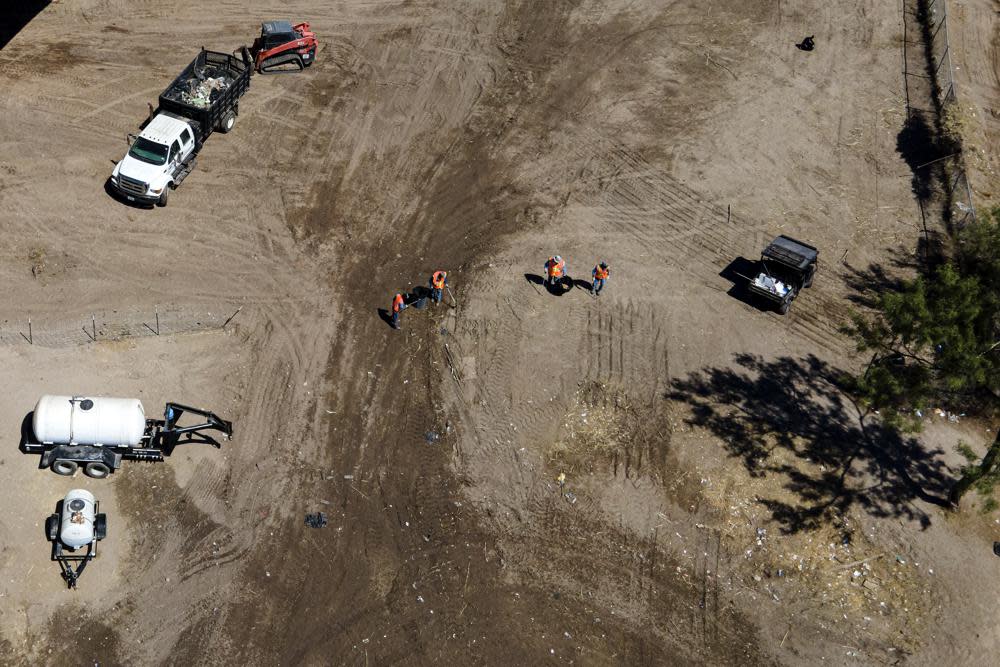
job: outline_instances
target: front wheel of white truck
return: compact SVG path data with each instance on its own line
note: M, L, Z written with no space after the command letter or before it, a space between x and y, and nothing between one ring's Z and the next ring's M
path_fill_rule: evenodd
M156 202L156 205L160 207L165 207L168 202L168 198L170 190L171 189L169 185L166 185L163 190L160 196Z

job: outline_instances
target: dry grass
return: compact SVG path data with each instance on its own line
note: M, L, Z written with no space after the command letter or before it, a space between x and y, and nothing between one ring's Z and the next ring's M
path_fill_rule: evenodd
M27 258L30 264L32 275L37 278L43 271L45 267L46 252L43 248L35 246L30 249L28 253Z
M562 437L549 447L546 459L553 467L572 472L592 472L607 465L623 454L633 438L637 416L624 389L597 382L593 382L583 386L578 392L574 409L564 416Z
M877 522L854 510L844 515L835 507L828 508L817 528L784 534L761 501L765 499L800 505L803 500L786 487L787 478L779 473L753 477L740 467L732 466L714 472L702 487L702 500L713 510L715 528L728 537L740 566L734 568L746 588L768 592L782 590L781 597L791 597L800 603L827 610L827 622L858 627L875 640L911 651L920 645L932 605L933 575L927 576L928 564L921 565L904 545L897 544L892 534L876 532ZM776 467L791 466L809 475L823 472L819 465L804 461L782 448L773 449L770 461Z

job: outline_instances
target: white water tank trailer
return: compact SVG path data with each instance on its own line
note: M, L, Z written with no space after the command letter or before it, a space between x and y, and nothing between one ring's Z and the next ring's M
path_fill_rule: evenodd
M38 401L30 418L30 433L22 433L22 452L42 454L40 467L49 468L61 475L73 476L82 465L86 475L96 478L105 478L119 467L122 460L162 461L178 443L205 443L220 447L220 443L204 432L212 430L221 431L227 440L232 436L232 424L207 411L175 403L166 403L163 419L147 419L142 404L139 399L58 395L44 395ZM177 423L186 412L205 418L205 422L182 426Z
M145 433L146 419L142 403L137 399L98 397L93 398L49 395L40 398L35 408L32 421L33 431L38 441L44 444L70 444L120 446L137 446Z
M99 505L93 494L83 489L75 489L68 492L57 508L57 512L49 516L46 521L46 536L52 544L51 559L59 563L62 571L62 575L70 588L74 588L87 563L97 556L96 542L105 539L107 526L106 516L99 512ZM74 553L85 546L87 552L80 554ZM70 564L74 562L78 564L75 570Z

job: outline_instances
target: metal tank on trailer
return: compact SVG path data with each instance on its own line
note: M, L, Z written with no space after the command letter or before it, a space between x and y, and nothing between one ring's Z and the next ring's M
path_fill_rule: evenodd
M75 587L88 562L97 557L97 543L105 538L107 533L107 516L100 512L98 502L93 494L83 489L73 489L68 492L64 499L57 504L57 512L49 516L45 522L46 537L52 544L51 559L59 563L62 576L70 588ZM77 552L83 548L87 548L84 553Z
M138 445L142 439L146 428L146 419L142 403L137 399L98 397L93 398L49 395L41 396L35 408L32 425L35 437L44 444L102 445L112 447Z
M142 404L138 399L57 395L45 395L40 398L30 416L31 428L22 428L21 452L41 455L40 468L50 468L59 475L72 476L81 468L86 475L93 478L105 478L118 468L123 460L162 461L178 444L201 443L222 446L207 432L218 431L228 440L233 434L233 424L208 411L172 402L166 403L163 419L147 419ZM203 422L185 425L180 423L185 414L203 417Z

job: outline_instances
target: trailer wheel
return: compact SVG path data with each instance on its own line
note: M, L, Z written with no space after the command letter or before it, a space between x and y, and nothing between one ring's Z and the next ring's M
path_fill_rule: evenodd
M783 315L787 314L791 303L790 299L789 301L784 301L779 305L778 312Z
M58 539L59 525L59 514L51 514L46 520L45 525L46 535L48 540L53 542Z
M53 462L51 466L52 471L63 476L71 476L75 474L78 468L78 464L76 462L69 460L58 460Z
M164 207L167 205L170 188L170 186L168 185L164 187L164 188L159 198L156 202L156 205L160 207Z
M85 475L92 478L99 479L105 478L110 474L111 470L105 463L97 461L93 461L86 464L84 471Z
M227 133L231 131L235 125L236 117L233 112L228 112L223 118L220 123L219 131L222 133Z
M107 531L107 523L106 514L101 513L96 515L95 524L95 540L100 541L106 537Z

